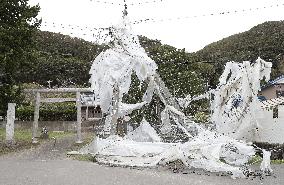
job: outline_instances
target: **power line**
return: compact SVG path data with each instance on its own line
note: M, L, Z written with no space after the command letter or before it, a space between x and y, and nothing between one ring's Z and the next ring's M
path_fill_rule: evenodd
M43 31L45 26L46 27L49 28L46 30L51 31L52 31L52 28L57 30L55 32L62 34L66 34L71 36L73 37L75 36L80 37L80 35L84 37L88 36L87 37L93 41L90 42L98 43L101 41L102 41L106 40L109 35L109 28L97 28L93 27L83 26L68 24L60 24L53 22L51 22L43 21L41 27Z
M156 22L173 21L186 19L190 19L206 17L213 16L219 16L232 14L236 14L248 12L257 11L263 10L271 8L275 8L279 7L284 6L284 2L283 4L278 4L267 6L252 8L237 10L225 11L213 13L198 15L189 16L179 17L168 18L164 19L148 18L135 21L131 22L134 24L146 23L150 22L154 23Z
M197 15L181 17L170 18L162 19L151 18L133 21L131 22L134 24L146 23L151 22L153 23L167 21L172 21L188 19L200 18L212 16L220 16L225 15L242 13L262 10L270 8L280 7L284 6L284 2L283 4L278 4L267 6L252 8L237 10L225 11L214 13L205 14L201 15ZM94 38L101 37L102 34L105 35L109 32L109 27L98 27L82 26L71 24L60 24L53 22L42 21L42 26L45 27L56 28L60 28L64 30L69 30L71 35L75 35L76 33L75 32L80 33L85 36L88 35L92 34ZM146 3L155 2L160 2L161 0L157 1L146 1ZM95 1L98 2L106 2L104 1ZM111 2L107 2L105 3L109 3Z
M268 6L252 8L239 10L224 11L215 13L212 13L200 15L187 16L181 17L176 17L163 19L149 18L133 21L132 22L133 24L137 24L151 22L155 23L156 22L171 21L187 19L198 18L213 16L227 15L232 14L242 13L254 11L258 11L271 8L275 8L279 7L284 6L284 2L283 4L277 4ZM108 27L97 27L83 26L68 24L58 24L54 22L51 22L43 21L43 26L51 25L53 27L57 27L75 29L86 30L86 29L90 31L99 30L107 30L110 28ZM98 2L102 2L104 1L100 1Z
M93 0L89 0L92 2L104 4L115 5L123 5L120 3L116 3L107 1Z
M59 24L54 22L50 22L44 21L42 22L42 26L44 26L48 27L46 26L55 27L53 28L57 27L64 28L62 29L68 28L72 30L78 29L83 31L84 30L94 31L97 30L107 30L110 28L106 27L94 27L86 26L82 26L71 24Z
M149 0L147 1L138 2L132 3L127 3L127 5L132 6L142 5L146 4L159 3L165 1L163 0L155 0L149 1ZM112 2L107 1L95 0L89 0L92 2L104 4L114 5L118 5L120 6L124 5L124 3Z
M155 0L151 1L146 1L134 3L129 3L128 5L134 6L139 5L149 4L156 3L160 3L164 1L165 0Z

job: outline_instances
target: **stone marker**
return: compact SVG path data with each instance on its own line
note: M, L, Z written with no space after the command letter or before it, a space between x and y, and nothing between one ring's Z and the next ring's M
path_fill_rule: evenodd
M14 103L8 103L7 117L6 132L6 142L9 143L13 143L14 141L14 129L15 113L15 108L16 104Z
M76 99L77 115L77 126L76 124L77 134L76 143L78 144L83 143L82 139L81 128L82 121L81 114L81 103L80 92L76 92Z
M40 94L38 91L36 94L35 107L34 114L34 118L32 132L32 143L38 143L37 139L38 135L38 123L39 117L40 101L41 99Z

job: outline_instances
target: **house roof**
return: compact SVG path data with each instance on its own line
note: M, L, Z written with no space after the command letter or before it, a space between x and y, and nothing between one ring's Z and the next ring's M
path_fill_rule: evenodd
M284 75L282 75L278 77L273 80L271 80L265 85L261 87L262 90L276 84L284 84Z

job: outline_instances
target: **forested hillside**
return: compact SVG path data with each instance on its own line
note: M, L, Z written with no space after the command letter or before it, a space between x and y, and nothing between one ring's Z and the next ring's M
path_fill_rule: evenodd
M92 62L98 54L108 48L108 46L98 45L76 38L72 38L68 36L49 32L38 32L36 37L37 47L38 48L35 54L38 60L32 64L24 76L27 76L21 79L23 83L30 83L34 82L41 85L46 86L48 85L47 81L52 81L51 84L54 87L81 86L88 86L89 74L89 70ZM157 40L151 40L145 37L140 37L141 44L152 59L156 61L159 67L160 74L165 81L169 88L175 90L176 93L181 95L191 93L199 93L203 91L203 80L201 75L190 65L188 65L191 60L191 55L184 50L180 50L170 46L161 44L161 42Z
M189 94L194 95L201 94L209 88L214 88L218 82L218 79L222 72L224 64L229 61L236 61L241 62L245 60L254 61L259 56L265 60L273 62L273 67L272 78L284 73L284 62L283 58L284 52L284 21L279 22L267 22L257 26L246 32L231 36L220 41L210 44L203 49L195 53L188 53L183 49L177 49L168 45L163 45L159 40L151 40L141 35L140 42L148 54L158 64L158 68L159 73L172 93L177 97L183 97ZM35 83L47 87L49 83L46 81L51 81L51 87L89 86L89 70L92 62L98 54L109 47L105 45L98 45L79 39L55 33L39 31L36 36L37 49L34 54L37 60L30 64L29 68L21 76L22 83ZM134 103L140 101L142 92L138 83L134 82L128 96L126 96L127 102ZM198 106L192 106L190 112L202 109L204 109ZM208 105L203 103L203 107Z
M210 44L203 49L195 53L195 60L201 62L213 63L218 75L220 75L223 66L226 62L231 61L235 61L239 62L247 60L252 61L256 60L259 56L265 60L273 63L272 78L274 78L284 73L284 21L274 21L261 24L254 27L248 31L225 38L217 42ZM216 84L216 78L211 82Z
M170 89L175 89L176 93L181 95L185 93L194 93L199 90L190 90L189 84L198 85L194 82L205 84L208 81L213 88L217 84L219 76L222 72L224 64L229 61L236 61L240 62L245 60L254 61L259 56L264 59L273 63L273 68L272 77L276 77L284 73L284 21L276 21L274 22L267 22L254 27L248 31L228 37L207 46L203 49L195 53L188 53L184 50L178 49L168 45L163 45L159 40L151 40L145 37L140 37L141 44L145 49L151 58L155 60L159 66L159 71L162 77L166 82ZM102 51L108 47L106 46L98 45L76 38L49 32L38 32L36 39L38 47L36 54L38 58L37 62L32 65L26 79L21 79L26 82L35 82L43 85L47 85L47 81L51 80L53 86L68 86L72 85L87 86L89 77L88 73L92 60Z

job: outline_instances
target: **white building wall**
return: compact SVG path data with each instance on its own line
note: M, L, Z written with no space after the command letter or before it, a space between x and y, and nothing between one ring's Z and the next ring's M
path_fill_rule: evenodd
M271 110L261 110L257 112L257 118L260 127L258 129L255 133L254 137L254 141L258 142L262 142L275 143L284 144L284 105L279 105L278 110L278 118L273 118L273 111Z

